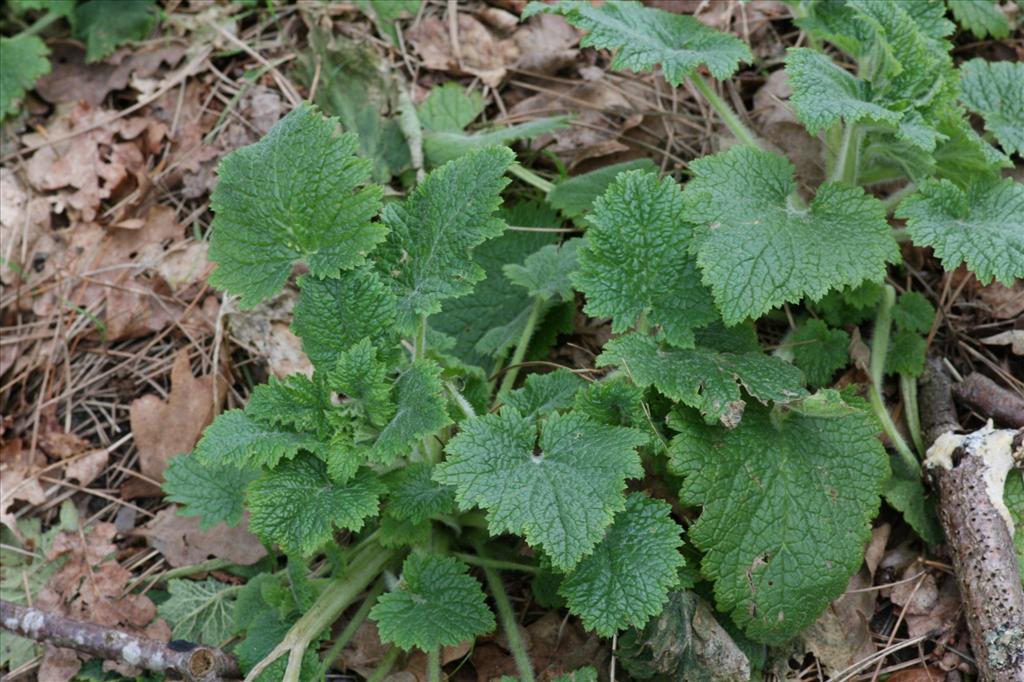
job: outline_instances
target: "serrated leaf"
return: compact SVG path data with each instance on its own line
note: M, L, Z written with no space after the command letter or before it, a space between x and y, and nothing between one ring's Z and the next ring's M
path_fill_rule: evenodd
M462 131L483 112L485 105L483 95L476 91L467 91L460 83L449 82L433 88L418 109L418 117L424 129L434 131Z
M887 503L902 514L903 518L928 545L937 545L943 542L943 533L937 518L934 497L928 498L919 473L908 471L901 457L893 454L890 458L892 475L884 485L883 495Z
M535 417L544 416L551 412L569 407L573 404L573 399L577 391L584 385L584 381L571 371L564 369L560 369L544 374L532 374L526 378L523 387L511 392L507 397L504 403L514 408L527 417Z
M1013 539L1020 566L1021 579L1024 583L1024 472L1016 471L1011 471L1007 478L1004 489L1004 500L1015 526Z
M804 374L809 384L814 387L824 386L830 382L835 372L848 364L849 359L848 348L850 341L849 335L841 329L831 329L821 320L811 319L801 325L790 338L794 363Z
M899 261L900 254L887 222L883 204L857 187L831 182L821 185L808 209L795 206L789 196L796 190L793 164L784 157L743 145L693 162L690 167L694 175L685 188L686 218L698 224L693 249L705 283L709 285L726 325L757 317L786 302L796 302L805 297L819 299L831 289L857 285L866 280L881 281L886 273L886 263Z
M640 492L627 496L625 509L616 516L603 541L564 579L560 591L572 612L581 617L584 627L607 637L628 626L643 627L648 618L660 612L671 588L678 584L678 571L685 561L679 551L682 529L671 517L671 507L665 502L648 498Z
M440 377L441 368L431 361L421 360L416 362L402 373L396 381L394 390L396 405L394 414L373 441L370 456L379 461L387 463L393 461L397 456L407 454L416 443L451 423L446 407L446 398Z
M213 285L240 296L241 306L249 308L281 291L296 261L305 261L314 277L334 277L363 263L368 253L385 238L386 228L372 220L379 210L382 191L378 185L361 187L370 176L370 162L355 156L359 141L353 133L338 134L337 120L324 118L314 106L303 103L279 122L257 143L234 151L220 162L218 183L211 195L211 206L215 213L209 256L217 265L209 280Z
M849 577L860 567L872 520L879 509L881 487L889 475L888 457L876 436L878 427L871 415L851 409L832 417L817 417L791 413L775 424L767 410L753 405L737 428L727 431L700 423L691 413L677 411L670 414L670 426L681 433L672 440L670 468L685 479L679 498L684 504L704 506L700 519L689 528L689 539L705 552L701 571L715 582L716 601L754 640L779 645L810 624L846 587Z
M89 0L76 6L70 17L74 36L86 43L86 61L91 63L101 60L122 44L146 39L156 25L160 15L159 9L152 0Z
M389 488L387 512L396 519L419 523L439 514L447 514L455 509L454 490L449 486L442 485L433 480L434 465L424 462L413 462L387 476L385 480Z
M917 292L909 291L900 295L891 312L892 320L898 329L924 334L930 332L936 313L935 308L925 296Z
M326 381L329 387L356 403L362 413L373 426L382 427L394 416L395 406L392 397L392 384L387 380L389 369L386 363L379 358L377 350L367 337L339 354L334 367L328 372Z
M182 505L178 514L185 516L200 516L199 530L207 530L222 522L231 527L236 526L242 518L246 486L260 474L255 468L239 468L235 466L212 466L201 461L200 457L190 454L183 454L172 458L164 474L163 490L168 501Z
M271 376L266 384L261 384L256 386L245 408L245 414L256 421L279 426L288 426L299 431L320 431L324 426L324 411L330 408L330 400L323 387L303 374L291 374L282 379Z
M276 467L252 483L248 489L247 500L250 512L249 529L267 543L277 543L286 553L308 556L332 538L335 527L355 531L361 529L366 518L377 514L380 495L383 489L379 480L370 472L361 472L344 484L337 484L328 476L326 464L312 455L303 454Z
M424 134L423 147L425 156L432 166L437 166L461 157L473 151L499 145L508 145L517 140L530 139L569 127L570 116L555 116L535 119L524 123L495 128L471 133L450 130L428 131Z
M902 374L912 377L920 376L923 371L926 358L927 346L926 340L920 334L904 329L899 329L893 332L891 343L886 359L886 374Z
M559 181L546 197L548 203L569 218L578 218L591 209L594 202L622 172L633 170L648 172L657 172L657 167L651 159L645 158L614 164Z
M621 174L595 204L587 219L591 225L578 255L579 269L571 280L587 297L586 312L593 316L611 316L613 332L625 332L646 312L651 323L661 325L670 341L682 346L693 345L693 330L718 318L708 290L701 283L694 259L687 251L692 235L692 229L683 216L683 195L677 183L670 178L660 180L652 173L630 171Z
M867 281L854 288L846 288L831 291L819 300L812 303L812 308L820 314L829 325L835 326L858 325L867 320L872 318L883 293L883 288L880 283Z
M547 245L526 258L522 264L509 264L504 266L503 271L506 278L515 285L525 288L530 296L545 301L559 298L565 301L574 300L571 278L577 267L577 251L582 239L571 239L559 245Z
M1000 11L998 2L994 0L945 0L957 22L978 38L984 39L990 35L995 38L1005 38L1009 35L1010 27L1007 17Z
M440 312L443 300L467 295L484 276L482 269L472 259L472 248L501 234L505 226L504 222L494 215L501 201L500 193L509 181L503 174L514 159L514 154L505 147L493 147L472 152L433 171L416 188L404 202L388 204L383 213L383 219L392 232L381 250L382 271L391 277L398 299L398 326L404 330L414 329L420 316Z
M986 129L994 135L1008 155L1014 153L1024 155L1024 63L1007 61L989 62L982 59L972 59L961 66L961 99L968 108L983 117Z
M540 13L562 14L571 25L589 32L580 42L581 47L617 50L611 65L612 69L627 69L639 72L650 71L660 65L668 82L677 87L703 64L716 79L723 80L733 75L741 62L752 62L752 56L748 46L735 37L709 28L691 16L646 8L640 2L609 0L599 7L587 2L570 2L563 0L555 4L531 2L522 14L522 19Z
M603 425L577 414L552 414L542 425L538 443L536 422L507 406L501 412L463 421L462 430L446 445L447 459L436 467L435 480L456 487L456 500L463 511L478 505L486 510L490 533L513 532L524 536L531 545L545 549L556 567L568 571L599 542L615 514L623 509L625 480L643 475L636 449L647 440L639 431Z
M654 386L668 398L698 409L710 425L719 422L728 427L736 426L742 417L746 404L740 391L740 384L755 398L765 403L772 401L790 401L806 395L800 370L779 358L766 355L758 351L742 353L720 352L711 347L680 349L660 346L654 338L640 334L632 334L609 341L597 361L597 366L620 365L640 387Z
M443 646L451 646L495 630L494 615L486 605L485 596L479 581L468 574L469 567L455 558L437 555L411 554L403 565L401 582L394 591L381 595L369 615L376 621L381 640L393 643L406 651L415 647L425 651L433 651Z
M382 515L378 529L378 541L382 547L396 549L404 549L416 546L429 546L432 533L432 524L430 520L425 520L418 522L396 518L386 509Z
M1008 178L1000 180L981 180L964 190L947 180L922 181L916 193L903 201L897 209L896 216L907 220L907 228L916 246L931 246L947 271L953 271L964 261L981 283L986 284L996 279L1010 287L1016 278L1024 278L1024 186Z
M50 72L49 50L39 37L26 35L20 35L12 38L0 37L0 119L18 112L18 103L28 90L32 88L39 77Z
M295 308L292 329L302 340L303 349L317 367L328 371L335 366L340 354L367 337L375 347L386 349L394 334L393 328L396 318L396 302L394 294L377 273L367 266L343 273L337 278L323 280L310 277L300 278L301 295Z
M206 430L196 446L194 454L202 464L213 466L232 466L239 468L275 467L282 458L292 458L301 449L315 449L322 444L316 437L310 434L297 433L261 423L248 416L244 411L235 409L221 413Z
M643 390L622 376L592 382L576 393L573 410L600 423L615 426L638 427L645 423L645 415L643 409Z
M217 647L229 638L233 630L233 618L234 600L240 588L210 578L200 581L174 579L168 582L169 598L158 606L157 613L171 624L174 638Z

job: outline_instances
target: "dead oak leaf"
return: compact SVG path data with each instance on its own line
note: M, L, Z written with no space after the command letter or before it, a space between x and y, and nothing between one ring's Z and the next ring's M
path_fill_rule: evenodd
M429 69L477 76L487 85L497 87L505 76L509 65L516 63L519 57L519 48L513 39L497 40L476 17L463 12L458 14L457 22L458 44L453 44L447 22L437 17L426 17L406 33L406 38L423 60L424 66Z
M150 544L164 555L165 560L173 567L192 565L214 558L222 558L239 565L252 565L267 555L267 550L254 535L247 530L247 516L237 527L231 528L222 523L206 531L199 530L199 517L185 517L176 515L177 505L171 505L163 510L143 528L135 530L133 534L146 537Z

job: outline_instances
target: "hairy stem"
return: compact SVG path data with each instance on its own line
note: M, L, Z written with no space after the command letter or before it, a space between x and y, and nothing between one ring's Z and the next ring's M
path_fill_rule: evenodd
M537 188L546 194L550 193L556 185L517 163L513 163L509 168L509 172L523 181Z
M428 682L441 682L440 647L435 647L428 652Z
M883 205L886 207L887 213L891 214L906 197L916 191L917 187L915 183L909 182L907 185L889 195L889 196L882 200Z
M722 99L707 80L695 73L689 80L715 111L726 126L738 140L746 144L764 149L764 145L757 137L742 121L729 104Z
M50 10L43 16L37 20L30 26L18 34L18 36L29 36L36 35L41 32L50 25L60 19L62 15L56 11Z
M494 568L483 566L484 573L490 590L495 600L502 629L505 633L508 646L513 655L519 676L520 682L535 682L532 666L518 628L518 624L508 596L498 572ZM481 551L479 544L477 550L481 557L486 558Z
M476 412L473 406L457 388L450 382L446 382L445 387L463 414L467 418L472 418L476 416Z
M325 655L318 671L313 679L319 680L325 679L327 672L331 665L355 634L358 629L367 618L377 598L383 590L384 582L381 578L376 583L364 598L359 608L337 638Z
M522 333L518 341L514 352L502 381L496 398L496 402L502 402L514 385L520 368L520 364L524 358L531 339L538 323L543 306L543 302L538 296L534 302Z
M388 650L384 657L383 657L372 675L368 678L367 682L382 682L389 674L400 654L400 650L396 646L392 646Z
M915 378L901 373L899 377L901 393L906 414L905 416L907 425L913 444L919 455L923 456L925 452L918 405L917 382Z
M829 178L832 182L843 182L856 185L859 163L860 134L857 125L852 123L844 126L839 149L833 162L833 166Z
M493 559L472 554L456 552L452 555L469 564L485 568L490 568L498 570L507 570L535 574L541 572L538 567L522 563Z

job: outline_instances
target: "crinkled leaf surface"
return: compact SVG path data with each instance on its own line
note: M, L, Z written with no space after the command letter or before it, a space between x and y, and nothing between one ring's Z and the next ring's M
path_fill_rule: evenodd
M501 201L500 193L509 181L503 175L515 156L505 147L492 147L469 153L431 172L404 202L388 204L383 213L384 221L392 231L381 251L382 272L391 277L398 299L398 324L402 330L413 330L420 316L440 312L442 301L471 293L474 284L484 278L484 272L472 259L472 248L503 233L505 223L494 215Z
M451 646L494 630L496 620L485 602L485 595L479 582L468 574L469 566L452 557L434 555L412 554L406 560L403 566L401 582L396 589L381 596L369 614L376 621L381 640L394 643L404 650L415 648L430 652L442 646Z
M371 456L379 461L390 462L400 455L405 455L417 442L442 428L451 422L446 407L446 399L440 377L441 368L433 361L421 360L413 364L400 375L395 384L395 396L396 408L393 416L383 427L373 442Z
M895 216L907 220L907 228L915 245L932 247L946 270L952 271L965 262L983 285L995 278L1010 287L1016 278L1024 278L1024 186L1008 178L1000 180L981 180L964 190L947 180L921 182L918 192L901 202Z
M364 262L367 254L386 237L385 226L372 221L379 209L382 191L378 185L361 187L370 177L370 163L356 156L358 141L354 133L339 134L337 120L323 117L314 106L302 104L273 127L261 141L226 155L219 167L219 181L210 198L215 215L210 247L210 259L218 264L210 279L212 284L240 296L242 307L251 307L281 291L296 261L304 261L314 277L333 277Z
M620 365L640 387L654 386L667 397L698 409L709 424L719 422L728 427L736 426L742 417L746 403L740 390L741 383L750 395L765 403L772 401L789 401L805 396L802 374L799 369L779 358L766 355L759 351L737 353L717 351L715 346L681 349L662 346L651 336L635 333L609 341L597 361L598 366Z
M385 479L389 489L388 500L388 513L396 519L419 523L439 514L452 512L455 504L454 491L450 486L442 485L433 480L434 465L424 462L413 462L390 474Z
M232 527L238 524L243 515L246 486L260 474L256 468L239 468L235 466L217 466L203 463L199 457L189 454L173 457L165 471L163 489L168 501L183 505L179 511L180 515L200 517L200 530L206 530L222 522Z
M725 152L694 161L691 166L694 176L685 187L686 217L700 226L695 233L694 249L705 283L709 285L726 325L757 317L784 303L795 302L806 296L817 299L833 288L858 285L865 280L881 280L886 274L886 263L898 261L900 254L887 223L883 204L859 188L838 183L823 183L809 208L796 207L790 197L795 189L793 164L784 157L747 146L737 146Z
M281 379L271 376L266 384L256 385L244 412L251 418L264 423L291 427L299 431L320 431L324 426L324 411L331 407L329 397L323 387L303 374L293 374Z
M625 377L621 376L593 382L576 393L574 409L577 413L583 414L600 423L617 426L638 427L644 424L646 420L643 408L643 390Z
M363 527L364 519L377 513L382 486L374 474L363 471L345 483L340 485L330 480L325 463L311 455L303 454L276 467L251 484L248 491L247 500L250 512L249 528L265 542L279 544L286 553L307 556L331 539L335 527L356 531Z
M804 374L810 385L817 387L828 384L837 370L847 365L849 359L848 350L850 338L845 330L829 328L822 320L810 319L801 325L790 338L794 363Z
M173 638L214 646L218 646L229 638L233 631L232 616L238 587L209 578L201 581L175 579L168 582L168 590L170 597L159 605L157 614L171 624Z
M505 402L527 417L543 416L553 411L569 407L573 404L573 399L577 391L584 385L584 381L571 371L562 369L544 374L533 374L527 377L523 387L510 393Z
M89 0L76 6L70 17L74 35L86 44L86 62L96 62L107 56L122 44L147 38L157 23L160 14L159 9L153 0Z
M503 271L506 278L514 284L526 289L530 296L546 301L556 298L568 301L573 300L573 291L570 279L577 266L577 250L582 240L578 239L571 239L559 245L547 245L526 258L522 264L509 264L504 266Z
M1010 26L1007 18L999 8L999 3L994 0L945 0L958 23L977 37L984 39L990 35L996 38L1004 38L1008 36L1010 31Z
M961 67L961 99L968 108L982 116L986 127L996 138L1007 153L1024 154L1024 63L1007 61L989 62L982 59L972 59Z
M891 312L893 322L898 329L924 334L930 331L937 311L926 297L917 292L909 291L900 295Z
M645 311L651 322L662 326L668 339L679 345L693 345L693 329L718 319L710 293L701 283L694 259L687 251L694 230L683 215L683 195L677 183L671 178L659 180L655 174L641 171L629 171L621 174L602 196L597 199L587 219L590 225L578 254L579 268L573 278L574 285L587 296L586 311L593 316L611 316L613 332L627 331Z
M567 217L578 218L590 210L596 198L603 194L620 173L631 170L639 170L649 172L657 172L657 167L651 159L644 158L613 164L557 182L546 198L547 202Z
M625 509L617 515L601 543L565 578L560 589L571 611L581 617L585 627L603 636L610 636L629 626L643 627L648 618L660 612L667 598L669 590L678 583L678 571L685 561L679 551L682 529L671 517L671 508L668 503L649 498L641 493L632 493L627 497Z
M300 449L315 450L323 444L312 434L297 433L265 424L254 419L241 410L227 410L218 416L206 430L196 446L194 455L199 458L199 462L211 466L233 466L241 468L275 467L282 458L292 458Z
M565 16L569 23L589 33L579 42L581 46L617 50L611 68L638 71L650 71L660 65L669 84L678 86L704 64L715 78L723 81L736 71L740 62L752 62L752 56L748 46L734 36L713 30L690 16L646 8L640 2L609 0L599 7L589 3L563 0L555 4L531 2L521 16L525 18L540 13L556 13Z
M377 350L367 337L339 354L335 365L327 374L327 383L330 388L345 396L350 404L355 403L364 417L374 426L382 427L394 416L395 406L392 397L392 384L388 379L389 367L379 356Z
M624 509L624 488L626 479L643 475L636 448L644 443L647 437L635 430L598 424L578 414L553 414L543 423L538 443L536 422L507 406L502 411L462 422L462 431L447 444L447 460L437 466L435 479L456 488L456 498L461 510L479 506L486 510L490 533L513 532L524 536L531 545L543 548L557 568L569 570L600 541L614 514Z
M819 416L792 412L776 424L767 410L752 405L737 429L725 430L703 424L691 413L679 410L670 415L670 427L680 432L672 441L670 467L685 480L679 497L684 504L703 505L701 517L689 529L689 539L705 553L701 571L715 582L716 603L756 640L779 645L813 622L833 599L844 591L850 576L860 566L872 519L879 510L881 488L889 475L888 458L877 436L878 425L869 414L837 404L834 410L817 409Z
M18 111L17 104L28 90L32 88L39 77L49 72L51 68L48 57L49 51L41 39L35 36L20 35L12 38L0 37L0 119Z
M892 334L890 347L886 359L885 371L889 374L903 374L913 377L920 376L923 371L926 358L927 344L924 337L914 332L904 329L899 329Z

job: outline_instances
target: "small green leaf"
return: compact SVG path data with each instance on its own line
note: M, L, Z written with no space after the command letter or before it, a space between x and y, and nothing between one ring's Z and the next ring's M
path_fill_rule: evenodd
M924 334L930 331L936 314L936 310L928 299L918 292L909 291L900 295L891 313L893 322L898 329Z
M1014 546L1018 557L1022 582L1024 582L1024 472L1013 470L1008 475L1004 489L1004 500L1015 526L1014 539Z
M633 170L648 172L657 172L657 167L651 159L645 158L614 164L559 181L546 197L548 203L569 218L578 218L590 210L595 200L603 194L622 172Z
M615 514L623 509L625 481L643 474L635 449L647 440L639 431L603 425L577 414L553 414L543 423L538 444L536 422L508 406L498 414L491 414L462 422L462 431L447 444L448 459L436 467L435 480L455 487L458 505L463 511L478 505L487 510L490 533L513 532L524 536L531 545L545 549L556 567L568 571L599 542Z
M200 530L207 530L222 522L231 527L236 526L242 519L246 486L260 474L255 468L239 468L235 466L213 466L203 463L200 457L192 454L184 454L173 457L165 471L163 489L168 501L183 505L178 511L181 516L200 516Z
M395 590L381 596L369 614L376 621L381 640L393 643L407 651L415 647L425 651L433 651L442 646L451 646L493 631L495 627L494 615L487 606L480 582L468 574L469 567L455 558L437 555L411 554L403 565L401 582Z
M446 399L440 377L441 368L432 361L421 360L416 362L399 376L395 384L396 411L373 441L370 456L379 461L389 463L401 455L406 455L417 442L452 423L446 408Z
M41 39L35 36L21 35L12 38L0 37L0 119L18 112L20 101L28 90L32 88L39 77L50 72L49 51Z
M847 365L849 361L848 348L850 341L849 335L843 330L830 328L821 320L811 319L801 325L790 338L794 363L804 374L811 386L818 387L828 384L837 370Z
M386 476L385 481L389 487L387 512L396 519L419 523L437 515L451 513L455 506L454 491L451 487L442 485L433 480L434 466L424 462L414 462Z
M629 626L642 628L650 617L659 613L664 605L670 589L678 584L678 571L685 561L679 551L682 529L671 517L671 508L668 503L648 498L641 493L632 493L627 497L625 510L617 514L604 539L563 581L559 594L565 597L570 611L580 616L585 627L607 637Z
M382 427L395 415L395 406L392 397L392 385L387 379L389 371L387 364L380 359L377 350L367 337L339 354L335 366L328 372L327 383L330 388L342 394L357 405L361 413L373 426Z
M902 374L912 377L919 377L923 371L926 358L927 346L926 341L920 334L904 329L898 329L893 333L890 347L886 359L886 374Z
M423 145L425 155L431 165L436 166L461 157L472 151L500 145L505 146L519 139L530 139L569 127L569 116L556 116L536 119L524 123L470 133L458 131L429 131L425 133Z
M615 426L638 427L647 424L643 406L643 390L623 376L592 382L576 393L574 410L600 423Z
M986 129L994 135L1008 155L1014 153L1024 155L1024 63L1011 61L989 62L982 59L972 59L961 66L962 82L961 98L966 106L983 117Z
M527 417L542 417L554 411L570 407L577 391L584 385L584 381L571 371L564 369L544 374L532 374L526 378L523 387L510 393L505 402Z
M158 615L171 623L174 638L216 647L227 640L233 632L232 616L235 598L240 588L209 578L203 581L173 579L168 582L169 598L158 606Z
M937 545L943 542L943 533L936 514L934 497L928 498L919 473L908 471L907 466L899 456L893 455L889 458L893 474L884 485L883 494L887 503L902 514L904 519L925 542L931 545Z
M418 109L418 117L424 129L432 131L462 131L483 112L485 104L483 95L476 91L468 91L457 82L449 82L433 88Z
M281 379L271 376L266 384L256 385L245 409L246 415L256 421L279 426L287 426L299 431L320 431L325 427L324 412L331 407L329 397L321 386L303 374L293 374Z
M370 163L356 156L358 141L354 133L339 134L337 120L324 118L315 107L303 103L280 121L258 143L233 151L220 163L218 183L211 196L211 206L215 213L209 258L218 264L209 282L239 296L242 307L251 307L281 291L296 261L306 262L314 278L334 277L363 263L369 253L385 238L386 228L372 221L379 208L382 191L379 186L360 187L370 178Z
M160 12L153 0L89 0L76 6L70 17L74 36L86 43L86 61L91 63L101 60L122 44L147 39L159 20Z
M1007 18L1000 10L998 0L945 0L957 22L979 39L984 39L990 35L995 38L1006 38L1010 32L1010 25Z
M547 245L526 258L523 264L509 264L504 266L503 271L506 278L514 284L527 289L529 296L546 301L556 298L566 301L574 300L572 285L570 279L577 266L577 251L582 239L571 239L559 245Z
M201 464L213 466L231 466L243 468L275 467L282 458L292 458L300 449L315 450L323 444L311 434L301 434L266 425L255 420L242 411L236 409L226 411L217 417L211 425L207 427L195 450L195 455Z
M326 466L319 458L305 454L281 464L252 483L248 489L247 498L250 514L249 528L265 542L278 544L286 553L308 556L332 538L335 527L355 531L361 529L366 518L377 514L380 494L384 490L379 481L372 473L361 472L343 485L335 484L328 475Z

